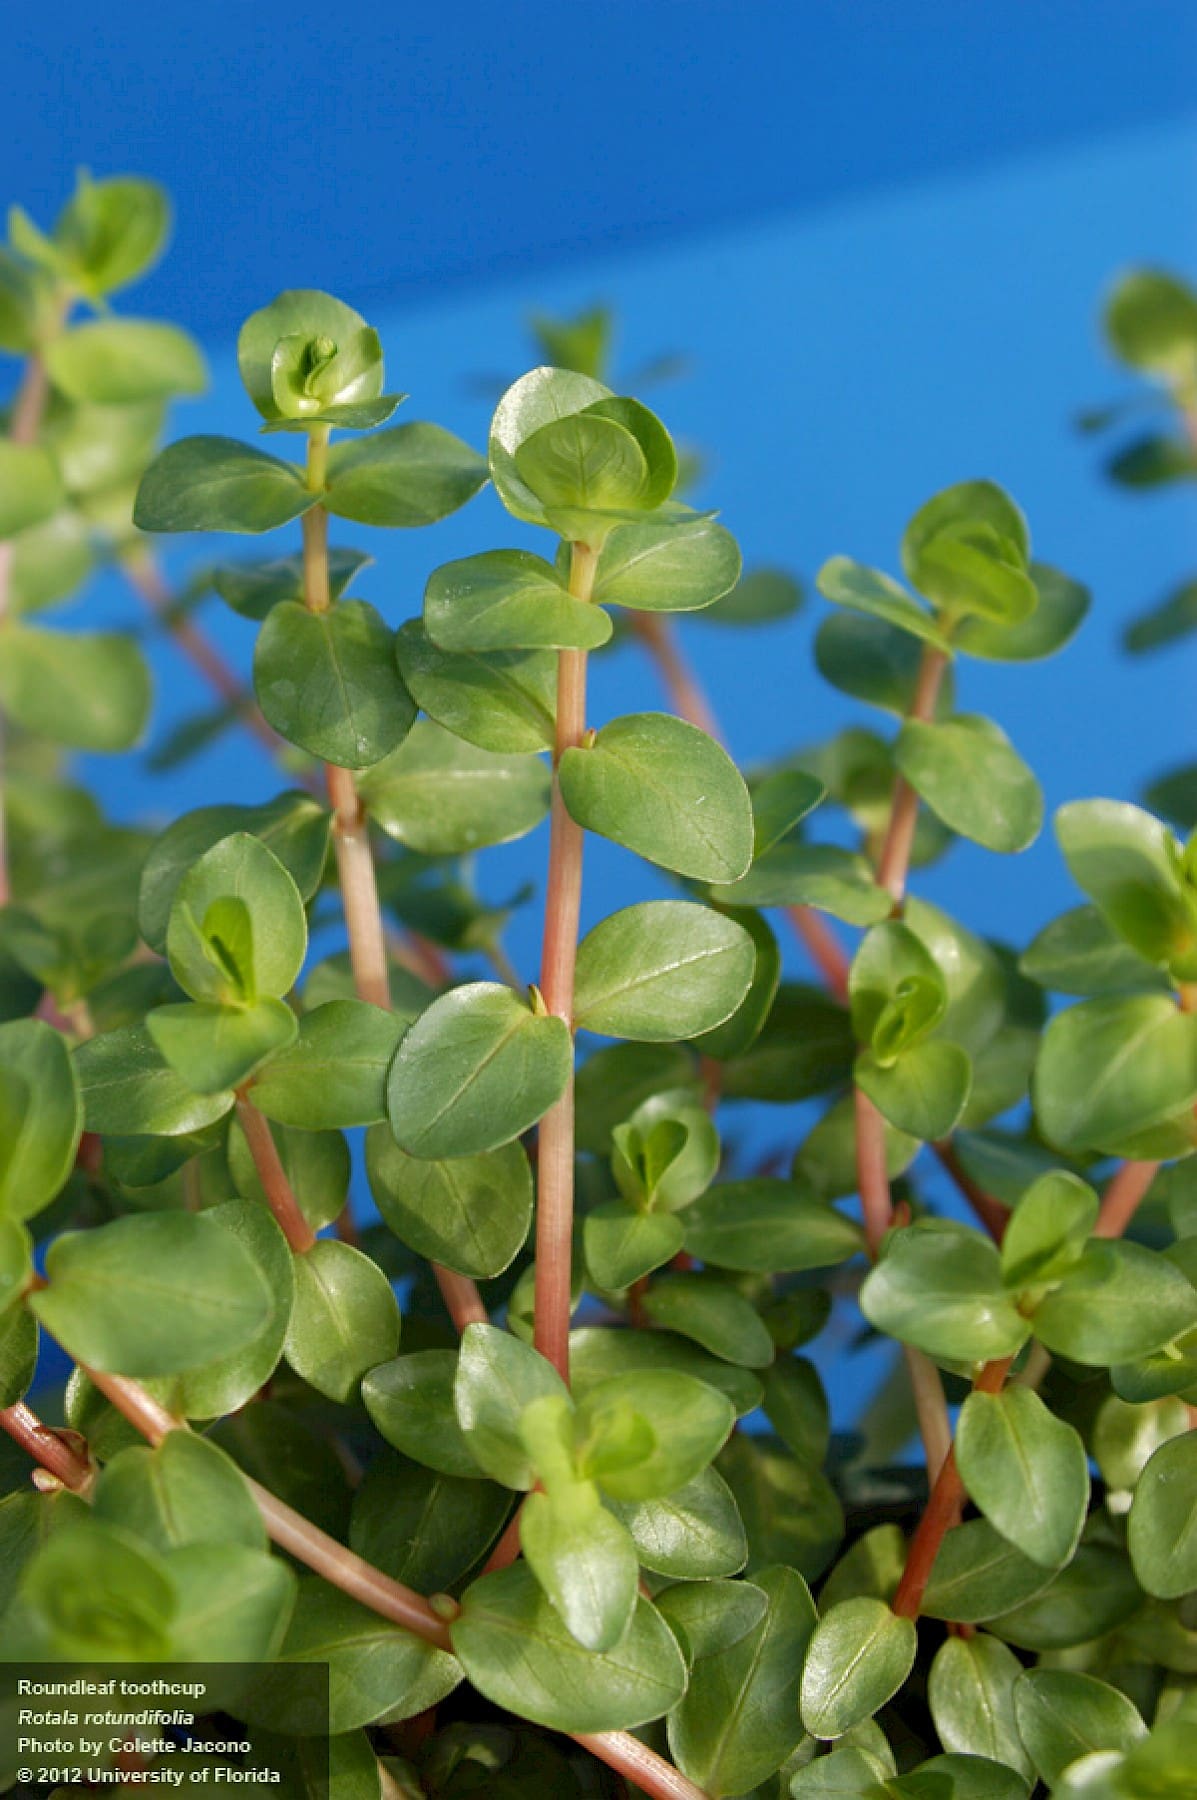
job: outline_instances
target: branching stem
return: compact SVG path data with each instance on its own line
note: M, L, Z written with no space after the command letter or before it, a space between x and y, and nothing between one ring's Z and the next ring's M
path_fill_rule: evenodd
M549 860L545 908L540 987L546 1007L573 1031L574 988L582 882L584 833L565 806L557 772L564 752L580 744L585 731L587 651L564 649L558 652L558 677ZM571 1300L575 1138L573 1069L565 1092L540 1122L538 1138L538 1192L535 1265L534 1344L568 1382ZM598 555L577 542L572 547L569 590L576 599L590 601Z

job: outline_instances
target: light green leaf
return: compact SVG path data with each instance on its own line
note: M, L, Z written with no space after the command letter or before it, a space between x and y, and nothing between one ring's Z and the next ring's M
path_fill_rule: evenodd
M953 640L957 650L983 659L1006 662L1024 662L1048 658L1069 643L1084 622L1092 599L1088 589L1046 564L1031 562L1028 572L1039 597L1035 610L1015 624L1005 624L979 616L964 618L956 628Z
M389 1072L387 1092L388 1115L397 1143L411 1155L430 1159L471 1156L508 1144L535 1123L563 1093L572 1067L571 1037L563 1020L536 1012L511 990L496 984L474 983L455 989L436 1000L403 1038Z
M869 1597L839 1602L818 1622L811 1637L801 1678L801 1716L806 1729L819 1739L835 1738L874 1715L904 1682L913 1664L916 1648L916 1631L912 1620L895 1616L884 1602Z
M48 1284L29 1299L38 1318L74 1358L105 1371L132 1376L168 1374L196 1367L249 1343L260 1332L269 1314L272 1296L256 1263L238 1241L203 1214L175 1212L130 1215L89 1230L63 1233L51 1246L46 1263Z
M765 852L744 877L732 884L712 888L712 898L723 905L760 907L807 905L826 911L856 926L870 926L886 918L892 909L892 897L877 885L870 865L864 857L834 845L784 842Z
M1172 833L1157 819L1137 806L1108 800L1072 802L1058 810L1055 823L1058 840L1073 877L1119 935L1147 962L1159 965L1175 963L1180 971L1197 970L1193 941L1197 928L1197 907L1181 886L1178 846Z
M1075 1549L1087 1513L1089 1497L1088 1461L1082 1440L1072 1426L1056 1418L1030 1388L1014 1384L997 1394L974 1392L964 1402L955 1439L956 1458L965 1487L978 1508L1003 1535L1036 1562L1053 1569L1066 1563ZM946 1744L947 1748L975 1748L970 1745Z
M935 1728L946 1751L982 1758L1015 1770L1029 1780L1035 1771L1022 1743L1016 1721L1014 1692L1023 1666L1005 1645L982 1632L970 1637L949 1637L936 1652L928 1678L928 1699Z
M461 1614L451 1628L454 1647L473 1686L495 1704L553 1730L588 1732L630 1729L667 1713L681 1697L687 1684L684 1661L671 1633L649 1603L639 1599L626 1635L613 1651L590 1652L576 1642L542 1593L530 1568L517 1564L477 1580L464 1594Z
M690 611L707 607L729 593L739 579L741 564L739 549L731 533L708 517L697 517L690 523L663 526L652 522L620 525L606 538L597 565L592 599L601 604L613 604L643 611Z
M73 1168L83 1124L83 1106L75 1072L63 1036L43 1021L19 1019L0 1026L0 1214L12 1220L30 1219L58 1195Z
M166 951L175 979L194 1000L251 1003L259 997L282 998L297 980L307 950L307 926L302 899L290 874L262 840L246 831L222 839L203 853L178 883L172 900L166 935Z
M519 475L515 459L518 448L544 425L567 417L600 400L611 398L611 390L593 378L564 369L541 367L530 372L509 387L500 400L492 420L488 448L491 475L500 499L509 512L530 523L545 524L543 503Z
M295 1298L284 1348L287 1361L305 1381L330 1398L345 1403L354 1396L363 1375L374 1366L389 1361L397 1354L400 1332L400 1312L388 1279L371 1259L349 1245L334 1239L319 1239L295 1264Z
M208 380L204 360L194 339L177 327L151 320L103 318L72 327L51 341L46 350L47 371L54 386L74 402L124 405L204 392Z
M245 1006L205 1002L170 1005L153 1009L146 1017L146 1027L163 1056L188 1087L201 1094L214 1093L237 1087L272 1056L294 1042L298 1031L297 1017L282 1000L267 999Z
M535 827L548 811L551 785L549 771L538 756L500 756L468 744L431 721L421 720L414 726L403 745L364 775L358 788L373 817L388 836L425 855L453 855L520 838Z
M239 372L251 400L268 421L319 414L326 404L363 402L375 399L383 389L383 366L376 334L368 330L364 317L335 297L319 290L295 289L282 291L269 305L250 314L240 329L237 348Z
M1105 1367L1151 1355L1197 1325L1197 1291L1177 1266L1165 1257L1133 1243L1095 1239L1035 1308L1032 1322L1036 1337L1052 1352L1087 1365Z
M402 680L419 707L441 726L485 750L501 754L533 753L554 747L556 690L556 660L549 651L505 650L487 653L446 651L433 643L420 621L412 620L401 628L394 643Z
M424 622L429 639L443 649L482 652L514 649L597 648L611 638L612 622L599 605L571 596L552 566L525 550L498 550L446 564L432 572L425 591Z
M374 1126L367 1138L366 1159L371 1191L382 1217L397 1237L420 1255L474 1279L490 1279L504 1272L526 1241L532 1218L533 1184L527 1157L522 1147L514 1142L478 1155L435 1161L412 1157L399 1147L386 1126Z
M1197 1098L1197 1016L1179 1013L1171 999L1163 995L1105 996L1083 1002L1052 1018L1045 1032L1032 1086L1036 1113L1043 1135L1062 1151L1104 1151L1110 1154L1152 1159L1186 1153L1193 1145L1192 1107Z
M1166 271L1150 268L1134 268L1121 275L1106 301L1104 324L1111 348L1124 363L1169 382L1187 380L1197 369L1197 297L1189 285Z
M948 1137L963 1113L972 1085L972 1068L969 1057L959 1046L934 1039L902 1050L891 1064L880 1064L873 1052L861 1053L854 1066L854 1081L890 1123L907 1134L923 1141L936 1141Z
M385 1115L385 1086L388 1070L404 1028L401 1019L383 1009L358 1000L335 1000L319 1005L302 1017L295 1043L272 1060L254 1083L253 1104L272 1121L309 1131L334 1130L378 1123Z
M53 459L45 448L35 445L16 444L5 438L0 444L0 539L6 539L45 522L63 506L65 497L62 481Z
M1099 1202L1091 1187L1067 1171L1055 1170L1038 1177L1021 1194L1010 1216L1001 1242L1001 1263L1004 1282L1014 1291L1060 1278L1079 1259L1098 1218Z
M576 1026L593 1032L645 1041L664 1041L689 1037L720 1024L733 1013L748 991L755 969L755 949L749 936L737 922L688 902L648 902L621 910L603 921L584 938L579 949L575 997Z
M861 1287L860 1303L866 1317L876 1328L935 1357L957 1362L983 1362L1015 1354L1029 1335L1029 1327L1002 1286L999 1256L995 1246L973 1229L930 1219L890 1233L879 1259Z
M1010 853L1026 848L1037 836L1042 823L1043 801L1037 781L996 725L976 715L959 715L937 724L908 719L899 733L894 755L899 770L946 825L990 849Z
M23 728L78 749L109 752L129 749L143 735L152 698L149 673L139 647L124 634L51 631L14 622L5 627L0 662L0 702L10 717Z
M896 582L882 572L854 562L844 556L835 556L824 564L816 577L816 585L824 597L836 604L878 618L934 647L950 654L949 642L933 617Z
M105 1135L174 1137L189 1134L215 1122L233 1108L235 1097L231 1090L200 1096L187 1087L163 1057L145 1026L123 1026L82 1043L74 1053L75 1071L84 1103L86 1129Z
M1069 1765L1099 1750L1129 1752L1148 1732L1132 1701L1117 1688L1080 1671L1040 1667L1025 1671L1015 1685L1013 1695L1017 1729L1039 1777L1054 1788Z
M565 751L558 768L562 794L571 816L585 828L606 836L660 865L699 880L730 882L745 874L752 859L752 811L747 788L727 753L701 730L671 715L650 713L622 716L601 729L591 744Z
M704 1263L742 1272L796 1271L834 1266L856 1253L864 1243L858 1226L800 1184L766 1176L714 1186L689 1206L682 1215L687 1251Z
M311 612L300 603L282 601L271 609L258 636L254 658L254 686L264 717L282 736L325 761L344 768L361 769L377 763L400 745L414 721L415 708L394 663L392 633L376 610L362 601L340 601L324 613Z
M650 1429L647 1450L633 1461L596 1464L593 1473L605 1493L619 1501L638 1501L666 1496L694 1480L718 1453L734 1424L735 1411L727 1396L692 1375L671 1369L630 1371L588 1387L578 1406L576 1430L581 1470L589 1474L587 1445L601 1443L603 1423L614 1413L622 1418L629 1407Z
M106 1464L93 1494L93 1516L126 1530L162 1553L193 1544L234 1544L264 1552L268 1547L267 1532L244 1476L228 1456L210 1440L186 1431L172 1431L153 1449L141 1445L121 1451Z
M520 1513L520 1542L524 1555L550 1603L577 1642L592 1651L612 1650L624 1637L637 1603L638 1562L632 1540L622 1525L603 1508L591 1483L580 1483L552 1496L539 1492L529 1495Z
M1043 928L1019 959L1020 972L1044 988L1071 995L1090 996L1129 991L1167 992L1170 985L1165 973L1143 958L1116 932L1096 906L1086 905L1068 910Z
M758 859L786 837L827 795L823 784L805 771L798 769L780 769L753 784L751 795L753 818L753 859Z
M454 1389L456 1416L469 1451L484 1472L508 1487L527 1491L537 1478L519 1430L520 1415L532 1402L543 1398L568 1399L568 1390L551 1363L514 1336L489 1325L470 1324L463 1333Z
M327 487L322 503L336 516L371 525L389 527L418 527L436 522L462 507L486 482L485 460L458 438L432 423L415 422L335 445L329 453Z
M680 1769L712 1796L743 1794L763 1783L783 1764L803 1735L798 1700L803 1658L816 1624L815 1608L804 1580L791 1569L779 1566L756 1571L751 1585L765 1594L768 1608L763 1619L732 1645L696 1654L687 1693L669 1719L669 1745Z
M1161 1445L1149 1459L1138 1481L1128 1520L1128 1547L1137 1579L1147 1592L1163 1599L1175 1599L1197 1588L1197 1432L1190 1431Z
M175 443L161 452L143 475L134 507L133 523L146 532L215 531L238 533L262 533L292 521L313 506L320 496L307 488L297 467L228 437L198 436Z

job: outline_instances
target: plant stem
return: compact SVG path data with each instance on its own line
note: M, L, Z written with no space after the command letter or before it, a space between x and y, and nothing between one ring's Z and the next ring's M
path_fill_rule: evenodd
M919 796L903 776L897 775L894 785L889 823L878 863L878 882L892 896L896 915L900 910L904 897L917 819ZM929 645L924 647L909 719L927 722L932 720L948 658L946 653Z
M675 713L722 744L725 740L719 721L699 676L681 648L671 620L655 614L632 613L633 629L644 643ZM850 961L827 921L815 909L798 904L785 907L786 915L828 990L841 1000L846 996Z
M8 439L15 445L33 445L39 434L48 394L48 380L42 354L36 349L28 358L11 408ZM8 863L6 814L4 784L5 736L5 719L0 712L0 906L8 905L11 897ZM10 611L12 571L15 549L11 540L0 541L0 627Z
M453 1653L449 1624L461 1612L458 1603L445 1594L429 1600L361 1558L301 1516L252 1478L244 1477L272 1542L318 1575L371 1610L440 1649ZM652 1800L709 1800L706 1794L655 1753L624 1732L572 1735L581 1746L616 1770L631 1777ZM99 1372L80 1364L81 1373L155 1446L171 1432L190 1428L129 1378ZM37 1461L42 1462L43 1442L26 1446Z
M1093 1234L1098 1237L1115 1238L1122 1236L1132 1220L1161 1166L1159 1162L1126 1161L1122 1164L1110 1181L1103 1196Z
M1001 1244L1009 1218L1009 1211L1002 1203L979 1186L967 1173L949 1139L936 1142L932 1147L942 1166L968 1201L979 1219L996 1243Z
M927 1506L911 1544L904 1570L892 1603L892 1610L898 1617L918 1618L926 1587L943 1538L955 1521L966 1494L953 1451L949 1450L936 1479ZM985 1364L974 1381L973 1392L997 1394L1003 1386L1012 1358L1005 1358Z
M154 559L142 549L121 557L120 566L129 584L144 602L157 621L244 727L273 758L285 747L283 741L265 721L253 697L234 670L191 618L177 610L173 597Z
M84 1493L89 1489L94 1477L94 1471L85 1453L73 1448L67 1437L46 1426L28 1406L20 1402L0 1410L0 1427L44 1470L65 1487L75 1492ZM78 1434L70 1433L70 1438L77 1438Z
M581 744L585 729L587 651L564 649L558 652L558 678L549 858L540 984L546 1007L573 1031L574 984L581 897L584 833L566 809L557 773L564 751ZM568 1382L574 1194L574 1085L572 1069L565 1092L540 1122L538 1141L538 1192L535 1268L534 1345ZM569 591L577 600L590 600L598 557L594 551L576 542L572 548Z
M310 1250L317 1240L316 1234L302 1212L284 1168L268 1122L245 1094L239 1094L236 1103L237 1117L245 1136L271 1212L282 1230L293 1253L301 1255Z
M334 812L333 835L355 986L359 998L387 1010L391 1003L386 941L367 820L351 771L328 763L325 775Z
M386 935L366 814L351 770L329 763L323 766L333 812L333 835L355 990L359 999L389 1011L391 999ZM327 511L318 503L302 516L304 601L310 612L328 611L331 603L328 563ZM434 1262L433 1270L449 1314L459 1332L468 1324L488 1322L488 1314L475 1282ZM322 492L326 483L329 428L323 427L309 431L306 478L309 490Z

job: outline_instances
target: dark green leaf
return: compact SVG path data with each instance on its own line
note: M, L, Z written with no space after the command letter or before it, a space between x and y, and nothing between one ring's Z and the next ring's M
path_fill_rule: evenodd
M687 902L648 902L619 911L598 925L583 939L578 956L575 1007L575 1024L593 1032L652 1042L689 1037L723 1023L744 999L755 971L755 950L751 939L739 924L710 910Z
M556 698L556 661L549 651L504 650L487 653L447 651L434 644L419 621L412 620L402 627L395 640L396 654L403 681L420 708L444 728L488 751L504 754L532 753L554 747Z
M145 532L210 531L257 534L286 524L308 510L320 497L305 486L298 468L225 436L201 436L182 440L161 452L143 476L134 508L134 523Z
M284 737L328 763L359 770L377 763L402 743L415 717L415 708L394 663L392 633L376 610L362 601L341 601L325 612L311 612L300 603L285 601L272 607L258 636L254 660L254 686L264 717Z
M272 1121L310 1131L348 1128L378 1123L386 1114L386 1077L404 1028L402 1020L380 1008L359 1000L335 1000L319 1005L302 1017L295 1043L272 1060L253 1085L253 1104Z
M839 1602L819 1621L810 1640L801 1680L801 1712L803 1724L817 1738L835 1738L876 1713L904 1682L913 1664L916 1647L915 1626L910 1619L896 1617L884 1602L868 1597Z
M375 526L416 527L430 524L461 508L483 486L487 475L485 460L454 435L431 423L415 422L334 446L329 455L325 506L336 516Z
M385 1126L376 1126L367 1138L367 1167L372 1193L383 1218L399 1239L421 1255L475 1279L491 1279L507 1268L526 1240L532 1217L533 1185L527 1157L518 1142L482 1154L435 1162L412 1157L399 1147Z
M899 733L894 757L901 772L942 821L956 831L998 852L1013 852L1026 848L1037 836L1042 823L1043 801L1037 781L993 722L974 715L959 715L938 724L908 719Z
M863 1242L858 1226L802 1186L775 1178L761 1177L712 1187L683 1213L686 1249L699 1260L723 1268L748 1272L794 1271L834 1266L858 1252Z
M362 779L358 786L371 814L385 833L407 847L429 856L459 854L521 837L534 828L547 813L550 796L550 774L538 756L500 756L464 742L428 719L416 724L403 744Z

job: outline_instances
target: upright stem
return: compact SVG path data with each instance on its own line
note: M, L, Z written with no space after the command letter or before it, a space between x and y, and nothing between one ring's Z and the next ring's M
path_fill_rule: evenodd
M172 596L154 559L142 550L121 558L121 567L128 582L177 645L243 725L273 758L283 747L283 742L265 721L253 697L235 671L193 621L175 610Z
M1123 1163L1111 1179L1104 1192L1093 1234L1098 1237L1115 1238L1122 1236L1129 1225L1161 1166L1159 1162L1128 1161Z
M585 731L587 653L583 650L560 650L559 658L549 861L540 985L546 1007L573 1031L574 986L581 898L584 833L565 808L557 770L564 752L580 744ZM535 1271L534 1345L568 1381L574 1191L574 1085L572 1072L565 1093L540 1122L538 1144L538 1198ZM574 597L588 602L592 594L597 553L576 542L572 549L569 589Z
M894 784L889 823L878 864L878 883L890 893L898 911L903 902L917 820L918 794L900 774ZM909 716L912 720L930 721L933 717L947 661L946 653L928 645L924 650Z
M966 1494L952 1449L943 1461L921 1521L910 1546L905 1568L892 1603L892 1611L899 1617L917 1618L927 1584L943 1538L955 1521ZM1012 1358L1005 1358L985 1364L974 1381L974 1392L996 1394L1002 1389Z
M387 943L367 818L351 770L326 763L325 776L333 812L333 834L355 989L359 998L389 1011L391 1004ZM302 515L304 603L313 612L327 611L331 604L328 564L327 511L318 503ZM488 1321L488 1315L475 1282L434 1262L433 1270L448 1311L459 1333L470 1323ZM306 479L310 491L322 492L326 483L329 430L326 426L309 432Z
M9 440L16 445L32 445L38 437L48 394L48 380L42 355L36 349L28 358L12 405L9 426ZM0 713L0 906L8 905L11 897L8 863L7 834L4 782L5 720ZM4 623L10 608L14 546L11 540L0 541L0 627Z
M245 1094L240 1094L236 1104L237 1117L245 1136L270 1209L295 1254L306 1254L317 1240L315 1233L300 1208L284 1168L268 1122Z

